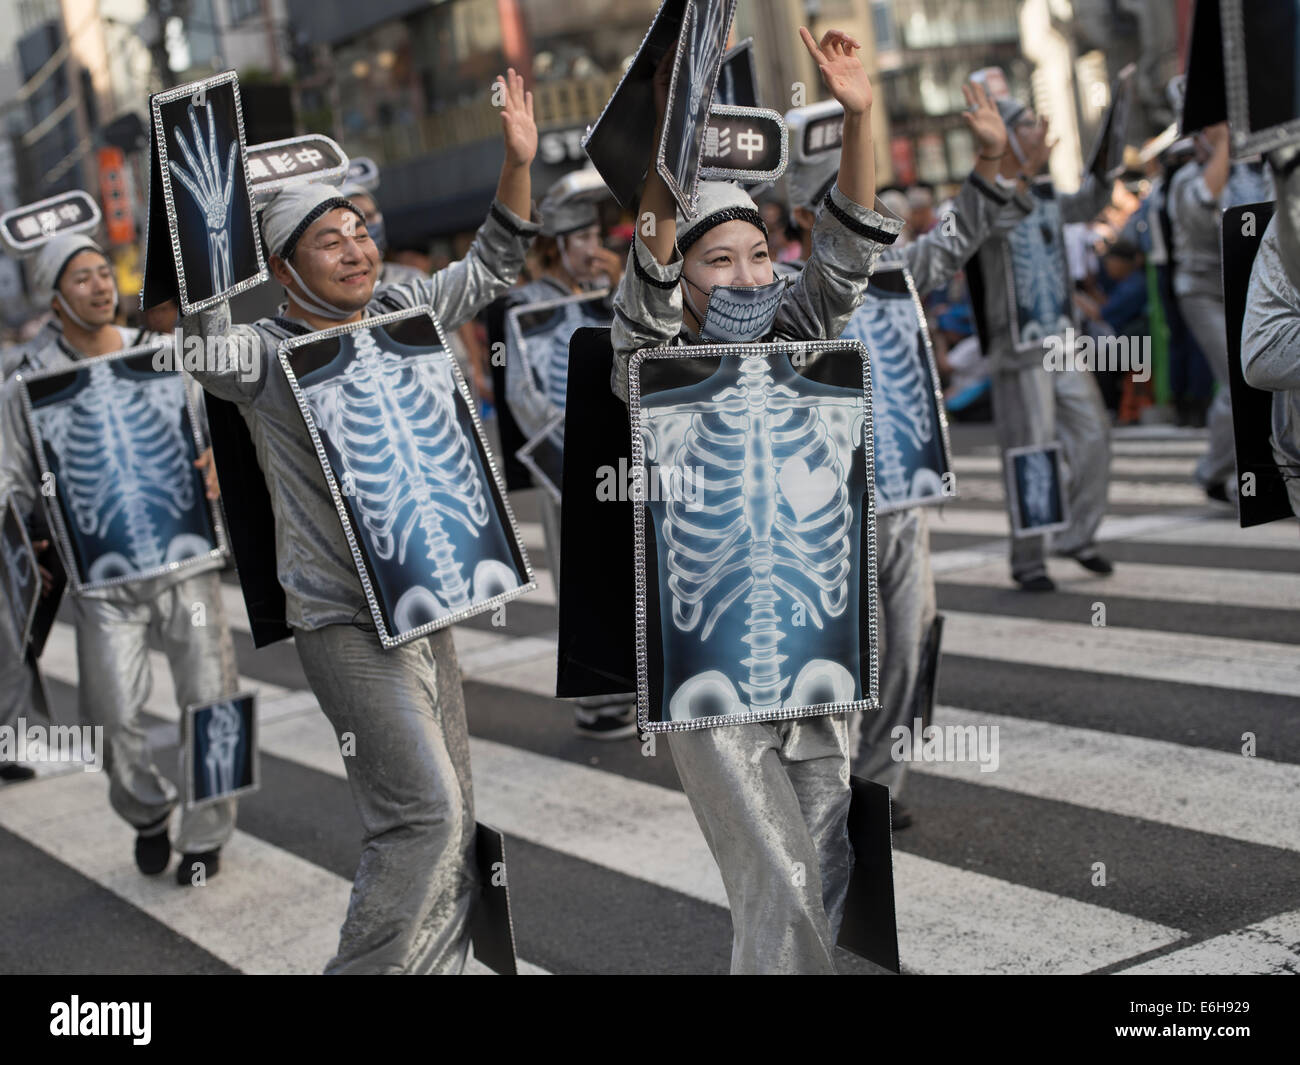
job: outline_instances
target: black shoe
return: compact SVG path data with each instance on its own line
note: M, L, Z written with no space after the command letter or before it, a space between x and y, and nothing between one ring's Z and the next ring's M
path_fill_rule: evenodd
M176 872L177 883L181 886L194 886L196 873L201 867L203 883L215 876L220 869L219 849L210 851L183 855Z
M1051 592L1056 590L1056 585L1048 575L1045 574L1026 579L1014 578L1020 590L1032 592Z
M1112 575L1115 569L1111 562L1099 554L1092 552L1087 554L1078 554L1069 556L1090 572L1100 575Z
M14 763L0 764L0 779L7 783L18 783L33 779L36 775L35 771L29 767Z
M891 823L891 828L895 831L903 830L912 825L914 820L910 811L900 803L891 799L890 809Z
M586 738L596 740L614 740L637 735L636 707L630 704L613 713L587 709L580 707L575 708L575 729L578 734Z
M1226 482L1219 482L1204 487L1205 494L1210 500L1227 504L1231 503L1227 491Z
M146 875L158 875L164 871L170 859L171 849L167 831L168 816L152 825L138 830L135 845L135 861L140 871Z

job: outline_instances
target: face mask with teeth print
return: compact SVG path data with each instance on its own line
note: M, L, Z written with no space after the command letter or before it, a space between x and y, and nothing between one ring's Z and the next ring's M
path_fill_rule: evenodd
M715 285L707 294L709 298L702 320L699 336L701 340L717 343L752 343L762 339L771 331L789 278L778 278L768 284L751 286L727 286ZM702 288L683 276L688 284L702 292ZM699 313L692 299L692 310Z

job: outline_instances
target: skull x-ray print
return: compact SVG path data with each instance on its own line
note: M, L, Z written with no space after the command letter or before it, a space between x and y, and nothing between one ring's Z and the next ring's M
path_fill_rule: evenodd
M1045 338L1062 335L1073 323L1069 275L1062 233L1060 209L1051 181L1040 181L1030 188L1035 208L1008 234L1008 286L1013 344L1017 351L1041 350Z
M28 642L39 599L40 583L37 561L24 525L13 498L9 497L0 504L0 547L6 608L5 626L7 631L0 643L8 642L10 651L18 657L22 656Z
M223 556L225 545L217 514L206 497L202 475L194 465L199 453L194 410L190 407L182 374L153 370L155 347L84 360L78 367L35 376L22 382L44 490L53 490L52 517L75 592L143 580L186 566Z
M838 712L875 704L874 607L874 510L870 496L871 419L865 355L859 343L798 345L716 345L648 351L633 357L633 465L642 475L637 487L638 697L642 729L666 731Z
M186 806L192 808L253 792L259 787L256 730L255 695L241 694L207 704L187 707L183 740L185 772Z
M255 232L253 207L245 170L245 148L238 90L233 72L164 92L153 97L154 143L158 158L152 162L159 170L158 180L165 202L167 231L148 234L150 242L176 241L166 255L180 254L174 263L182 313L188 314L250 287L266 277L261 248ZM148 246L146 256L164 250Z
M945 494L945 476L951 484L951 465L946 420L925 318L906 269L901 267L877 268L863 303L858 307L841 337L862 342L871 360L876 500L878 513L923 503L942 502L956 493Z
M493 609L535 587L505 496L476 418L468 389L429 313L419 309L285 341L280 354L321 459L382 644L390 648L486 610Z
M558 503L562 476L563 443L563 413L566 407L570 340L580 327L608 327L613 319L607 301L608 289L590 293L513 307L507 314L507 393L526 409L514 411L516 421L523 425L540 426L517 454L546 492Z
M1064 489L1062 444L1054 443L1010 449L1005 454L1005 464L1013 533L1016 537L1035 535L1062 530L1068 526L1067 499Z

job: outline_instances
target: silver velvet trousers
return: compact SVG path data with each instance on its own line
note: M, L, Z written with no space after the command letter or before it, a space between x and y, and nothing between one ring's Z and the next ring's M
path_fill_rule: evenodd
M1091 373L1082 371L1048 371L1038 363L1022 368L995 370L991 376L994 414L1005 479L1005 451L1011 448L1060 440L1064 451L1069 528L1052 535L1052 549L1063 554L1077 553L1091 546L1105 513L1110 469L1109 420L1097 383ZM1046 536L1011 537L1010 558L1013 577L1027 579L1046 574Z
M13 632L14 627L8 608L0 611L0 727L15 726L18 717L30 714L34 704L35 680L32 670L24 656L13 648L17 638Z
M732 974L834 973L834 946L841 924L853 858L846 825L850 801L847 715L839 714L789 721L731 725L666 734L676 770L725 883L733 925Z
M1227 481L1229 497L1235 497L1237 486L1231 398L1229 384L1225 310L1223 301L1209 296L1181 296L1178 300L1180 312L1205 356L1218 387L1208 413L1209 440L1206 452L1196 464L1196 478L1204 488Z
M238 680L233 643L224 618L218 572L212 571L180 581L154 597L122 603L79 597L71 597L77 641L79 710L84 723L103 726L105 763L109 776L109 795L112 808L137 830L163 821L156 831L166 831L165 819L181 800L176 788L158 769L140 715L150 695L153 680L149 662L150 636L160 644L172 674L177 704L183 714L187 706L214 701L237 692ZM236 801L226 800L182 813L174 846L186 854L218 849L229 839L235 825Z
M901 724L911 728L924 644L936 615L935 587L930 565L928 526L923 508L911 508L877 515L878 640L881 710L848 714L854 773L889 787L894 799L901 793L907 764L891 758L892 730Z
M465 964L470 937L470 920L478 886L468 732L458 664L449 629L391 650L383 650L376 636L346 625L330 625L314 631L298 631L294 637L308 681L340 741L351 791L363 828L363 847L337 952L324 971L334 974L459 973Z

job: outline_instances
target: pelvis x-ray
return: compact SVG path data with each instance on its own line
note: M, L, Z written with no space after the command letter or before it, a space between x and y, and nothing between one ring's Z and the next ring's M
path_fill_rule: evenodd
M383 646L396 646L483 611L493 609L535 587L510 511L475 415L468 389L427 310L401 312L285 341L279 352L321 459Z
M1060 335L1072 325L1070 284L1061 226L1060 208L1051 181L1040 181L1031 188L1034 209L1007 236L1009 247L1008 287L1011 305L1009 309L1014 347L1019 351L1041 349L1045 338Z
M951 498L956 492L944 493L944 477L952 472L946 421L927 325L906 267L883 267L874 271L866 297L843 332L843 339L858 340L866 347L871 361L876 503L878 512Z
M75 592L145 579L188 565L220 557L226 548L217 513L206 498L202 476L194 465L198 452L195 412L190 408L182 374L153 370L155 348L149 346L86 360L75 368L37 375L22 381L43 484L53 491L51 514Z
M566 408L570 340L578 328L610 326L612 318L606 299L609 290L523 305L511 309L506 316L508 349L506 363L507 401L522 408L513 412L520 425L542 425L516 454L553 499L559 501L563 456L563 419L555 417Z
M1026 536L1061 530L1068 526L1067 502L1063 488L1062 447L1059 443L1008 449L1005 460L1008 489L1012 499L1011 513L1014 536Z
M40 583L37 561L21 517L11 496L0 504L0 548L7 613L6 626L12 652L21 658L28 641L38 602Z
M666 731L861 709L875 704L874 597L874 510L871 498L871 412L865 353L857 342L680 347L637 353L632 362L633 467L642 473L636 517L638 609L638 699L642 729Z
M188 707L184 727L183 743L185 764L186 806L190 808L252 792L259 788L256 730L255 695L241 694L207 704Z

